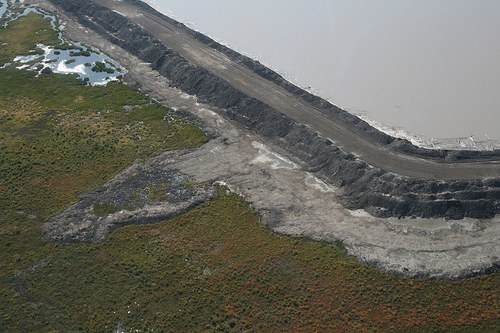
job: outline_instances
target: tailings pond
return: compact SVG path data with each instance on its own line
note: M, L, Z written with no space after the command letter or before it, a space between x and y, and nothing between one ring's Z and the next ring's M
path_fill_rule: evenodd
M472 1L452 0L431 1L361 0L356 1L330 0L307 1L303 0L246 1L216 0L212 1L190 0L179 1L147 0L155 8L226 45L267 65L302 87L361 117L390 134L408 138L420 146L488 149L499 148L498 113L500 109L500 33L500 2L493 0Z

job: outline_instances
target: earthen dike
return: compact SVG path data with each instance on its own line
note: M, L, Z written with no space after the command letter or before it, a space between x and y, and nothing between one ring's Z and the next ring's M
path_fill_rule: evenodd
M500 212L500 151L469 151L433 150L416 147L406 140L395 138L379 131L357 117L290 83L278 74L259 63L230 49L162 14L138 0L72 0L49 0L54 4L76 17L81 24L103 35L112 43L126 50L143 61L151 64L152 68L162 74L170 85L198 98L200 102L209 105L224 117L255 133L270 145L284 150L305 168L327 182L342 189L341 203L348 209L363 209L377 217L445 217L453 219L471 218L491 218Z

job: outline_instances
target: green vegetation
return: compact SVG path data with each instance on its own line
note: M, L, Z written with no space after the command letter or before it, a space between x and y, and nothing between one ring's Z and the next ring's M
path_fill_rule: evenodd
M93 67L92 66L92 71L95 72L99 73L101 72L105 72L109 74L113 74L115 71L115 69L107 67L106 64L107 63L97 61Z
M83 50L84 49L80 49L77 51L70 51L69 55L73 57L83 56L88 57L90 57L91 53L91 51Z
M37 44L54 45L59 43L57 32L50 28L50 19L45 19L41 16L33 13L27 15L16 20L8 24L8 29L0 29L0 65L12 61L13 58L18 55L35 54L40 54L41 50L36 47Z
M181 186L186 189L190 189L194 188L194 184L188 180L185 180L181 182Z
M101 185L136 159L154 155L164 150L198 146L207 140L200 130L178 120L170 121L170 111L151 101L144 95L118 83L102 87L83 86L73 77L53 74L34 77L34 73L2 68L0 75L0 251L0 332L110 332L120 324L125 331L158 332L415 332L494 332L498 330L500 273L458 281L429 281L390 276L360 263L348 255L340 244L329 244L277 235L259 223L259 216L240 198L219 188L219 197L173 220L146 226L129 226L118 230L103 244L54 244L43 242L40 236L40 226L51 216L65 209L76 200L76 195ZM112 203L103 202L93 209L103 215L115 209ZM150 197L159 199L168 187L167 183L150 190ZM30 48L27 40L21 53Z
M58 47L57 48L61 50L77 50L82 51L84 50L80 47L76 45L65 42L61 43L63 44L58 45Z
M168 191L171 187L171 183L164 183L160 184L151 184L148 188L148 196L151 201L156 202L162 202L167 200L168 195Z
M15 228L3 237L9 241L0 245L2 261L5 265L2 273L2 298L0 313L6 331L71 331L94 332L110 331L120 323L126 331L201 332L236 332L245 331L268 332L285 331L310 332L493 332L498 319L498 274L459 281L422 281L390 276L361 264L347 254L340 244L328 244L276 235L258 223L258 216L242 199L221 191L219 198L176 219L151 226L130 226L119 230L105 243L100 245L80 244L59 245L40 242L37 222L21 216Z
M0 209L39 209L37 202L49 204L55 199L49 188L63 188L58 202L71 203L77 192L90 189L102 183L137 159L155 155L166 150L198 146L207 140L205 135L192 125L178 120L168 122L164 118L170 119L170 111L141 94L119 83L114 83L104 87L83 86L74 77L53 74L35 77L35 73L8 68L0 71L0 187L6 187L0 194ZM21 203L24 196L31 198L30 208ZM56 212L45 206L44 216ZM31 186L30 182L45 184L41 188Z
M106 216L112 214L113 214L119 210L117 206L113 203L109 202L104 202L96 204L93 207L93 213L98 216Z

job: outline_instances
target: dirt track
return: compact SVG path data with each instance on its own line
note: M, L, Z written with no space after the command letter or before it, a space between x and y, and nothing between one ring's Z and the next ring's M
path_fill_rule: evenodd
M256 98L301 123L305 124L324 137L328 138L346 151L353 153L372 165L397 174L420 178L445 180L464 179L479 179L491 177L500 177L500 161L490 162L444 163L431 161L389 151L385 148L366 139L352 126L343 122L336 120L334 116L318 109L288 92L274 83L261 77L247 68L233 61L223 54L198 41L181 29L162 18L154 15L127 2L111 0L92 0L95 2L119 12L179 53L191 62L210 71L231 84L235 88L252 97Z

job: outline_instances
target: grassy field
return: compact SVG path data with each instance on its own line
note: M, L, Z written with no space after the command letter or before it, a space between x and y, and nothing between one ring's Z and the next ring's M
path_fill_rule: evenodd
M169 110L151 101L145 96L117 82L104 87L83 86L74 77L51 74L34 77L33 73L3 68L0 72L0 311L0 332L111 332L119 326L128 332L498 332L500 273L457 281L437 281L410 279L388 275L358 262L347 254L341 244L329 244L277 235L259 223L259 215L240 198L221 189L219 197L173 220L146 226L129 226L118 230L103 244L54 244L42 242L39 227L51 216L63 210L76 200L76 195L102 184L136 159L154 155L164 150L198 146L207 140L202 132L191 125L172 118ZM48 30L47 26L24 24L24 29ZM0 30L0 40L13 32ZM31 49L30 39L26 39L23 51ZM20 29L18 33L25 36L30 33ZM27 19L37 21L36 15Z
M12 61L13 58L18 55L37 54L40 50L36 46L37 44L56 45L60 42L57 36L57 32L51 28L49 19L45 19L40 15L31 13L26 16L20 18L10 23L9 24L8 29L0 29L0 65L4 63Z

